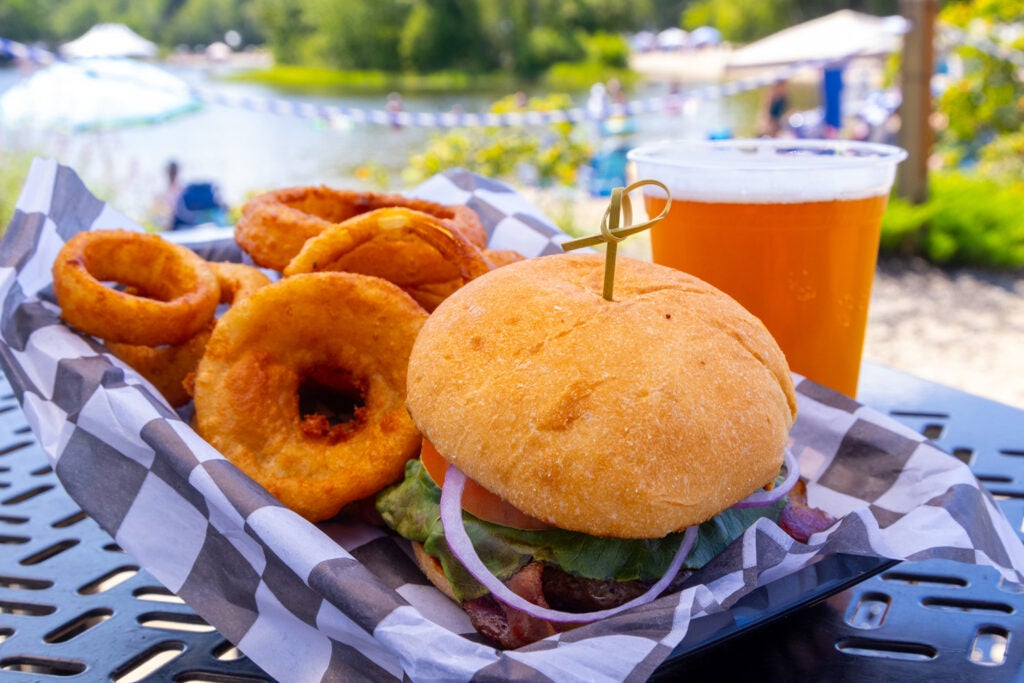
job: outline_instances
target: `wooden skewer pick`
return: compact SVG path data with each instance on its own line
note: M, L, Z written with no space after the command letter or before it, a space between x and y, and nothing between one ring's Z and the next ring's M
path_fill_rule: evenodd
M615 265L617 254L617 244L629 236L650 228L666 216L671 205L671 196L667 186L657 180L641 180L624 188L620 187L612 190L609 206L603 216L600 228L600 234L568 241L562 244L563 252L606 243L606 251L603 296L607 301L613 301L613 292ZM629 192L646 185L653 185L662 189L668 197L665 206L659 215L643 223L636 225L632 225L632 208ZM620 216L623 221L620 228Z

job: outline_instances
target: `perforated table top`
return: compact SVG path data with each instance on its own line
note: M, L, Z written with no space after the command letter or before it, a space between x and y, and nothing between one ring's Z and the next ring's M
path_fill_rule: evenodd
M241 683L271 679L139 566L64 493L4 379L0 384L0 679L16 681L151 681ZM836 565L817 568L816 582L838 577L829 597L801 602L798 610L778 609L780 589L750 596L724 626L705 622L655 674L654 680L679 680L682 676L722 680L755 675L764 680L837 681L939 680L1007 681L1024 679L1024 645L1011 634L1024 632L1024 595L1005 590L994 570L944 561L859 565L855 558L839 558ZM1019 533L1024 515L1024 411L877 366L865 366L860 400L925 433L944 449L967 462L995 497ZM852 571L874 576L846 588Z

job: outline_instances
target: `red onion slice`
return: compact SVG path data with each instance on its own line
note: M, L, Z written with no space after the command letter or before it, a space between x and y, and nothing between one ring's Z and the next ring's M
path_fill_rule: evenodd
M787 447L784 451L784 464L787 473L785 479L777 486L770 490L759 490L732 506L739 509L771 505L785 496L793 487L799 478L799 465L795 457Z
M465 475L453 465L449 465L442 488L440 507L440 518L448 544L453 553L478 582L484 586L499 600L509 606L538 618L554 622L581 623L599 620L652 601L671 584L693 546L697 536L698 526L692 526L685 531L683 540L667 571L647 592L617 607L584 613L573 613L541 607L530 602L515 593L490 572L475 550L463 524L461 502L466 481Z

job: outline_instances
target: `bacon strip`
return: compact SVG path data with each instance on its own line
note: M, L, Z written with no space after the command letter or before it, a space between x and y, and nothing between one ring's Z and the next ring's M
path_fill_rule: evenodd
M532 616L503 604L494 598L490 593L480 598L465 602L463 606L477 631L496 642L504 649L514 649L553 635L556 631L551 622ZM544 566L538 562L530 562L510 578L506 585L521 597L542 607L550 607L544 598L541 579Z
M820 509L808 506L806 487L802 480L793 487L788 496L788 503L781 513L778 523L783 530L797 541L804 543L815 533L825 530L834 524L837 520Z

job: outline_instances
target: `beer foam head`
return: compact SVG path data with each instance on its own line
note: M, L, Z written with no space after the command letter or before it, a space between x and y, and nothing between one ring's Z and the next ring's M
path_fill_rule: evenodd
M778 203L858 199L890 193L897 164L906 157L906 151L894 146L849 141L756 139L751 140L701 141L671 141L641 146L630 151L628 157L635 162L638 178L659 180L669 188L673 199L715 202L748 203Z

